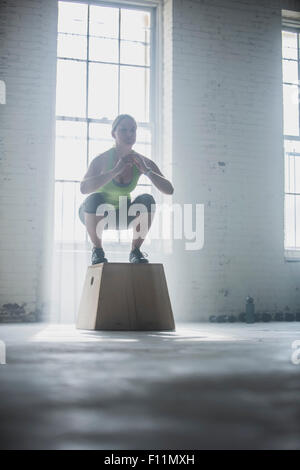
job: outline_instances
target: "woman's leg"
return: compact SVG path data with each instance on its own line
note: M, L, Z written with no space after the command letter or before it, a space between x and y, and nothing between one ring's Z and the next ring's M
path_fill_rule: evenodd
M152 195L148 194L144 194L137 196L134 200L130 205L133 205L134 203L143 204L146 208L136 217L134 217L132 221L136 221L139 217L140 223L136 225L134 222L132 225L133 229L132 251L136 248L140 248L145 239L148 232L150 228L154 217L156 204L155 200Z
M79 215L80 219L86 227L89 236L95 248L102 248L102 237L103 229L102 224L98 223L107 215L96 215L97 209L99 205L105 203L105 199L102 193L93 193L88 196L82 204L79 209Z
M98 221L99 222L106 216L97 216L97 215L93 213L89 213L85 212L84 215L85 221L85 225L89 236L94 247L98 248L102 248L102 239L103 227L101 230L101 225L100 223L97 230Z

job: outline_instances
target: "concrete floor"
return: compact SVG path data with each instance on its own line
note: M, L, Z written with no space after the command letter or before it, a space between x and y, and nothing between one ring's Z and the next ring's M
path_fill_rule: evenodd
M291 362L291 345L294 340L300 340L300 323L272 323L266 324L176 324L176 332L93 332L76 330L72 325L33 324L15 325L0 325L0 339L6 341L7 365L0 365L0 449L7 449L173 449L300 449L300 366Z

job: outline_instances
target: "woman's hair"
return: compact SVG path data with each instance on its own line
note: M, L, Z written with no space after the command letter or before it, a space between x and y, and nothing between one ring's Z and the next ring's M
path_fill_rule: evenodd
M113 121L112 126L112 132L111 130L112 134L116 129L120 122L125 118L129 118L133 120L136 123L135 119L130 115L128 114L121 114L116 117L117 118Z

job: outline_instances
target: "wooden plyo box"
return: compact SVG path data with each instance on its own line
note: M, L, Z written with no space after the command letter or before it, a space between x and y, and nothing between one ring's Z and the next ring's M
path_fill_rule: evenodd
M143 331L154 330L175 330L175 326L163 265L154 263L141 264L125 263L103 263L95 265L88 266L77 318L76 328L92 330L139 330Z

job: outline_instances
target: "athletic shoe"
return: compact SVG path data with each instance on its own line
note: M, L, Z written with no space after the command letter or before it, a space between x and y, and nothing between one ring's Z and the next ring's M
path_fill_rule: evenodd
M98 264L101 263L106 263L109 261L105 258L105 254L103 248L101 248L93 247L92 254L92 265Z
M149 263L149 262L143 255L148 256L148 254L144 252L142 253L137 247L133 250L131 250L129 257L130 264L131 263Z

